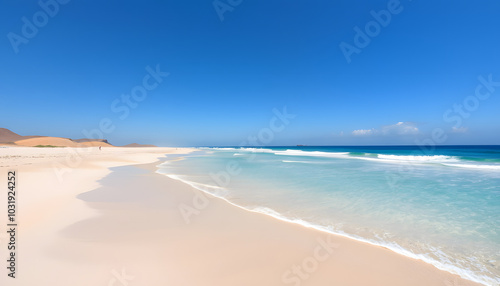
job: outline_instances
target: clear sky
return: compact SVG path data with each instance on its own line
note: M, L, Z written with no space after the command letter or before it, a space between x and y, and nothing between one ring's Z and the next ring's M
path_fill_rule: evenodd
M0 43L0 126L23 135L44 135L76 138L103 136L116 146L133 142L172 146L238 145L254 136L260 145L336 145L415 144L432 141L441 144L500 144L500 0L472 1L360 1L270 0L114 1L35 1L2 1L0 11L2 39ZM273 109L283 112L284 106L289 113L297 116L280 121Z

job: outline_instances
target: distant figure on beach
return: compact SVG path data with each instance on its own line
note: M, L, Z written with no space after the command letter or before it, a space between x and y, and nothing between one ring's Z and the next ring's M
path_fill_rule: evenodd
M99 146L99 150L101 150L101 146Z

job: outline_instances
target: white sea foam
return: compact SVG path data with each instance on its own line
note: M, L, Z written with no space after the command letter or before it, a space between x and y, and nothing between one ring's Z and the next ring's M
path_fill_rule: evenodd
M317 162L306 161L302 161L286 160L282 160L282 162L287 163L301 163L310 164L314 164Z
M377 157L381 159L385 159L399 161L404 161L425 162L459 162L459 159L455 157L451 156L439 155L428 155L430 156L422 155L392 155L378 154Z
M282 151L265 148L250 148L246 147L236 148L225 148L213 147L211 148L205 147L199 149L207 149L225 151L238 151L238 153L234 153L233 156L245 156L242 152L259 153L267 153L282 156L292 156L315 157L331 158L350 159L363 160L399 164L403 163L410 164L440 164L444 166L462 168L466 168L484 170L500 170L500 165L496 164L469 164L465 161L453 156L439 155L401 155L379 154L372 154L374 156L352 155L348 152L334 152L312 151L307 151L290 149ZM305 161L281 160L285 163L306 163Z
M271 208L262 206L250 208L234 203L226 198L227 190L218 186L194 182L188 179L187 176L182 176L174 174L169 174L161 173L159 169L157 172L168 177L182 182L210 195L221 199L232 205L242 209L248 211L264 214L277 219L315 229L324 232L345 237L373 245L384 247L392 251L405 256L423 261L432 265L441 270L456 274L465 279L486 285L500 285L500 279L478 274L478 273L468 269L459 262L445 254L441 250L429 247L430 252L426 254L417 254L409 250L394 242L388 241L384 241L383 238L377 237L370 239L344 232L340 229L336 229L330 226L319 225L299 218L286 216L279 212Z
M240 148L229 147L201 147L198 149L207 150L227 151L241 152L245 152L262 153L271 153L275 152L271 149L261 148L239 147Z
M453 156L437 155L400 155L378 154L374 154L377 156L358 156L343 152L329 152L313 151L291 150L287 150L285 151L274 151L274 155L297 156L307 156L331 158L353 159L374 161L379 162L397 163L420 164L440 164L445 166L476 169L493 170L500 170L500 165L496 164L468 164L458 158ZM283 160L283 162L294 162L290 160ZM301 161L294 161L299 162ZM462 164L455 164L460 163Z
M237 150L244 151L246 151L256 153L271 153L275 151L271 149L261 148L241 148Z
M307 156L318 157L337 158L347 158L349 153L347 152L332 152L312 151L292 150L288 150L284 151L275 151L271 152L276 155L295 156Z
M237 150L236 148L224 147L201 147L198 149L202 149L206 150L204 149L219 150L223 150L228 151Z
M268 207L247 207L243 196L238 196L238 201L241 205L231 202L228 196L231 191L213 185L196 183L201 178L190 176L181 176L174 174L163 174L187 184L199 190L216 197L244 210L261 213L281 220L298 224L307 227L376 245L385 247L397 253L429 263L442 270L457 274L466 279L478 282L487 285L500 285L500 280L496 277L491 275L491 269L481 268L485 266L484 261L480 261L480 256L456 256L446 248L440 249L441 244L429 245L422 245L417 249L413 245L407 246L404 240L393 239L385 235L377 236L375 231L370 235L363 232L363 237L357 235L358 231L346 228L353 226L348 224L344 226L333 224L323 220L324 225L314 223L315 219L305 220L293 215L294 207L283 214ZM262 155L267 163L270 159L289 164L288 168L300 168L305 166L294 166L290 164L318 164L330 163L336 160L367 160L371 161L398 164L406 162L423 166L439 166L453 168L468 168L480 170L500 170L500 165L489 162L479 162L462 160L458 157L439 155L432 156L376 154L336 152L329 152L294 150L277 150L258 148L226 148L220 149L208 148L222 155L219 159L230 160L227 156L248 156L254 153L268 153ZM263 205L272 206L273 201L267 202ZM318 160L320 158L333 158L330 160L326 159ZM202 182L210 182L203 178Z
M421 162L425 163L429 162L433 163L450 162L461 162L458 158L450 156L439 155L427 156L395 155L377 154L373 154L376 156L361 156L351 155L347 152L329 152L313 151L291 150L287 150L285 151L274 151L273 153L277 155L294 156L309 156L318 157L335 158L356 159L376 161L395 162L414 162L418 163Z
M218 190L223 190L224 188L217 186L207 184L199 183L188 180L183 176L172 174L167 174L161 173L157 171L157 173L164 175L172 179L180 181L189 185L197 189L204 191L208 191L209 189Z
M450 167L454 167L467 168L476 169L495 170L500 170L500 165L490 165L485 164L481 165L471 164L449 164L443 163L442 165L448 166Z

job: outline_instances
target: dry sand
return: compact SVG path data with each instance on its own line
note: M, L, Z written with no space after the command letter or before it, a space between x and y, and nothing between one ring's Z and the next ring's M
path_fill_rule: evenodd
M168 148L103 148L102 152L96 148L0 148L0 185L5 191L7 170L14 169L18 172L19 245L17 279L8 278L5 266L0 267L0 285L191 285L381 285L385 286L438 285L443 286L476 285L425 263L402 256L389 250L285 222L260 214L246 211L221 200L202 193L180 182L155 173L158 158L167 153L183 153L191 150ZM6 191L0 196L0 258L6 265ZM188 224L179 210L180 206L194 208L195 213Z
M17 145L22 146L34 146L41 145L48 146L46 145L61 147L90 147L94 146L109 147L113 146L109 144L104 142L95 141L81 142L80 143L67 138L51 137L39 137L35 138L31 138L21 140L13 142Z
M4 128L0 128L0 146L18 146L33 147L41 145L45 146L68 147L113 147L113 145L109 144L106 140L102 139L77 139L75 140L67 138L60 137L40 136L23 136L11 131L11 130ZM143 147L152 147L150 146L145 146Z

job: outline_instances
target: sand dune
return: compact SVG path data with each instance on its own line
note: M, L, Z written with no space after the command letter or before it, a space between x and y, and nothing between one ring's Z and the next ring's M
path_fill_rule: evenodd
M11 130L4 128L0 128L0 146L24 146L28 147L45 146L68 147L95 147L99 146L104 147L115 147L109 143L106 139L80 139L74 140L67 138L58 137L42 136L23 136L11 131Z
M106 147L113 147L111 144L98 141L90 141L79 143L67 138L53 137L36 137L38 138L33 138L16 141L14 143L19 146L27 146L31 147L40 146L47 146L68 147L95 147L99 146Z
M77 143L69 139L64 138L50 137L41 137L39 138L35 138L25 139L13 142L17 145L22 146L27 146L31 147L39 145L63 146L66 147L78 147L80 143Z
M4 128L0 128L0 144L11 144L17 141L25 139L32 138L41 137L39 136L23 136L11 131L11 130Z

